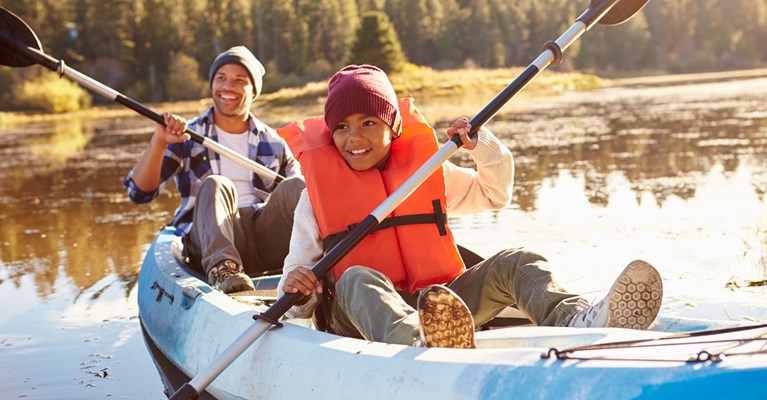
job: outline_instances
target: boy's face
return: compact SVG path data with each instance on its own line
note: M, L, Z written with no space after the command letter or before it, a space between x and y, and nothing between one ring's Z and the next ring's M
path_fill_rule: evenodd
M238 64L225 64L218 69L214 76L212 86L212 92L213 98L217 111L223 115L229 117L238 117L246 115L249 111L251 106L254 93L254 88L247 70L242 66Z
M352 169L360 171L375 168L381 170L385 167L390 152L392 139L395 135L391 128L387 124L377 117L357 113L347 117L333 128L332 136L336 147L346 162Z

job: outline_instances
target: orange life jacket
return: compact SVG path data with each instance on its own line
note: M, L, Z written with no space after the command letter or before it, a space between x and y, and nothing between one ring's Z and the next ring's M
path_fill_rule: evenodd
M302 166L308 192L327 252L329 239L338 234L348 232L350 227L364 219L438 150L439 146L433 128L429 126L408 97L398 101L403 123L401 136L393 141L387 166L382 172L374 168L358 172L348 166L334 145L331 132L326 127L322 116L295 122L277 130L286 140ZM441 166L382 222L381 226L395 225L369 234L333 268L333 272L336 282L350 266L361 265L380 271L390 278L396 287L413 291L431 284L448 282L461 274L465 269L447 224L446 209L446 193L444 172Z

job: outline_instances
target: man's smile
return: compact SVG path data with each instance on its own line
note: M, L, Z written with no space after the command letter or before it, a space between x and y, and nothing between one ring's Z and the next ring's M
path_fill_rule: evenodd
M219 93L218 98L223 101L226 102L234 102L238 100L239 96L231 94L223 93Z

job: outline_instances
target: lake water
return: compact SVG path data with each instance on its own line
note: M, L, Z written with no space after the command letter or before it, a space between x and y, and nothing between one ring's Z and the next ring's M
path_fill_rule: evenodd
M659 87L610 88L521 102L515 99L487 126L514 151L516 188L513 205L499 212L451 220L458 241L486 257L505 247L525 246L548 257L564 286L598 300L621 269L632 259L643 258L657 266L665 280L663 313L717 319L767 321L767 156L767 78ZM157 230L170 219L179 199L168 192L149 205L133 206L120 183L152 135L151 123L138 118L74 120L0 128L0 332L0 399L119 399L164 398L162 381L142 336L136 301L136 282L142 259ZM418 99L425 116L437 105ZM458 153L454 161L464 163L468 156Z

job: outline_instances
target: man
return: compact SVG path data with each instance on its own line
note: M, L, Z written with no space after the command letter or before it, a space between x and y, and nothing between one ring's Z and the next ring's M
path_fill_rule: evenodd
M189 128L202 136L209 138L263 165L288 179L276 184L274 179L265 178L192 141L185 131L187 125L184 118L164 113L166 126L157 123L148 147L123 182L133 203L146 203L156 198L172 178L181 196L181 203L170 224L177 228L177 234L184 237L185 251L191 265L206 272L210 285L226 293L254 289L250 276L281 268L288 250L295 206L304 187L299 166L286 144L273 129L255 118L250 111L251 105L261 92L264 67L246 47L236 46L218 55L210 67L209 78L214 104L210 109L189 123Z

